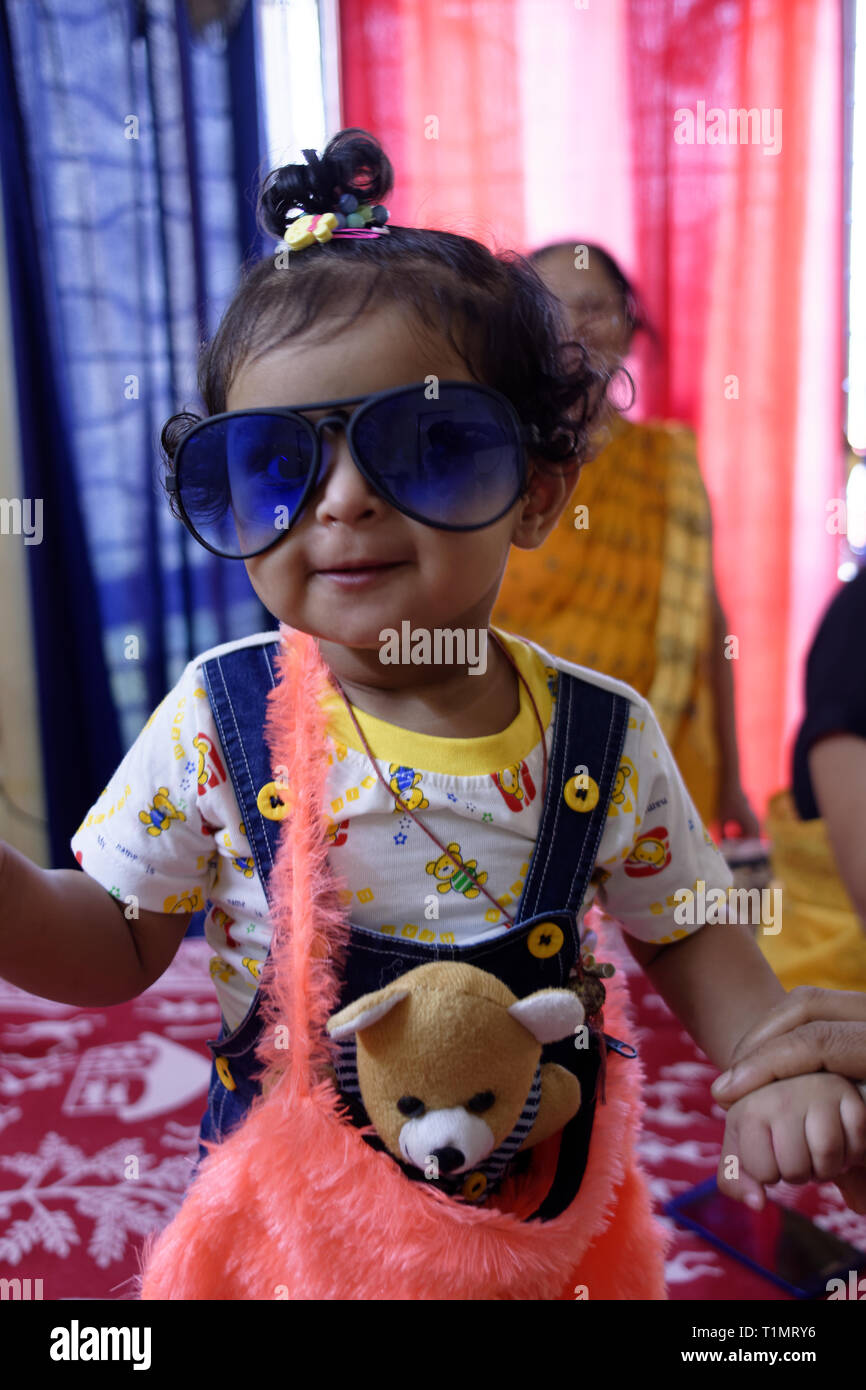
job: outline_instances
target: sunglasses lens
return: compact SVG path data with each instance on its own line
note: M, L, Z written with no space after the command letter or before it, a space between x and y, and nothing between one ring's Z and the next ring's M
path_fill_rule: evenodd
M392 503L428 524L465 529L479 529L500 517L516 500L523 484L523 451L512 415L503 402L474 388L440 383L438 400L427 400L421 387L387 398L364 412L356 422L352 437L366 469Z
M207 421L183 442L177 461L180 500L198 538L223 556L240 558L260 553L287 529L298 513L314 456L313 436L302 421L276 415L239 413L226 420Z

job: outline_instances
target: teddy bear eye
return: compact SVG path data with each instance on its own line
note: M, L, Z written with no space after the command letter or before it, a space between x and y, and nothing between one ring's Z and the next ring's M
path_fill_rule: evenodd
M495 1098L494 1093L489 1090L475 1094L467 1103L466 1108L473 1113L479 1114L491 1108L495 1102Z
M424 1113L425 1106L422 1100L415 1096L409 1095L400 1098L397 1103L397 1108L403 1116L412 1117L416 1117Z

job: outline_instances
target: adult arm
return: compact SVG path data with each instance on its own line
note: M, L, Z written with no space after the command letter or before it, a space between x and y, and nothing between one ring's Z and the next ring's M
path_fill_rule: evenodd
M859 991L838 991L802 986L793 990L762 1020L742 1037L735 1048L727 1071L714 1082L712 1089L715 1100L725 1108L750 1091L778 1079L819 1070L832 1071L866 1085L866 994Z
M803 1050L786 1043L784 1052L778 1052L776 1065L772 1065L772 1044L765 1041L786 1016L788 998L747 930L734 924L707 925L699 932L650 956L653 947L626 937L627 945L658 991L705 1054L718 1065L732 1068L731 1076L738 1078L736 1088L719 1077L711 1089L716 1100L727 1108L744 1095L772 1081L822 1069L817 1052L811 1065ZM850 1208L866 1215L866 1169L857 1165L833 1178ZM732 1194L759 1208L763 1205L762 1185L743 1171ZM866 1075L848 1050L843 1066L845 1076ZM744 1048L761 1047L760 1054L743 1061ZM866 1022L858 1045L866 1054ZM738 1034L744 1018L753 1020Z
M721 605L713 575L711 581L712 640L711 651L711 678L714 697L717 739L720 752L720 777L718 807L718 815L723 831L727 822L732 821L737 823L745 837L757 836L760 831L759 823L741 785L736 728L735 699L732 662L726 655L726 640L729 635L726 617Z
M866 932L866 854L863 847L864 828L866 824L866 737L840 732L823 737L814 743L808 754L808 764L815 800L826 827L839 875L849 895L863 927Z

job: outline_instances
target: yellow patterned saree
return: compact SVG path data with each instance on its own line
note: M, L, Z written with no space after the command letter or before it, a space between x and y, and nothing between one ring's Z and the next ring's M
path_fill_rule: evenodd
M782 931L769 936L759 930L757 940L767 960L787 991L804 984L827 989L866 991L866 934L838 872L823 819L801 821L790 793L783 790L769 800L767 828L772 844L771 860L775 885L782 888Z
M650 699L698 810L706 824L717 814L719 758L709 660L712 625L711 594L711 531L709 503L699 469L693 431L670 422L638 424L618 417L609 428L610 442L584 469L558 524L542 547L533 551L513 548L492 619L493 624L529 638L561 657L622 679Z

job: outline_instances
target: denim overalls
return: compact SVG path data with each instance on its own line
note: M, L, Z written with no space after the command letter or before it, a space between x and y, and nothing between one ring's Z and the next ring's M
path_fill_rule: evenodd
M425 945L351 924L339 1009L419 965L442 960L466 962L496 975L519 998L541 988L565 986L576 970L580 947L577 917L593 870L626 734L629 700L559 671L547 789L538 836L513 927L494 938L464 947L445 944ZM275 631L273 641L243 647L204 662L202 668L225 759L235 789L255 864L271 905L270 873L276 856L280 822L268 815L276 789L264 734L267 693L278 682L274 664L280 635ZM243 1021L228 1035L223 1021L219 1039L207 1041L214 1060L201 1139L219 1140L240 1123L260 1088L262 1065L254 1053L262 1029L259 988ZM577 1047L573 1037L543 1047L542 1062L554 1061L576 1074L581 1084L582 1106L562 1132L558 1168L550 1193L532 1217L549 1220L572 1203L584 1173L596 1100L596 1084L601 1058L601 1034L590 1028L588 1047ZM370 1124L358 1097L343 1095L352 1121L361 1126ZM631 1046L608 1038L605 1044L625 1056L637 1055ZM424 1177L419 1171L403 1167L408 1178ZM367 1142L383 1147L373 1136Z

